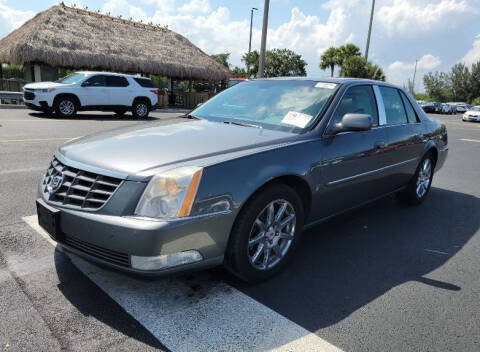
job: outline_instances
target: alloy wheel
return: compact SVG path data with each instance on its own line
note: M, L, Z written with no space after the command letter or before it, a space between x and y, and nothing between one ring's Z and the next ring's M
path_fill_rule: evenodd
M60 113L66 116L71 115L74 113L75 109L74 103L72 101L68 100L62 100L59 104L58 108L60 112Z
M260 213L257 217L251 229L248 244L248 254L251 265L260 270L267 270L272 268L280 262L288 252L295 234L296 216L293 206L287 201L283 199L278 199L269 203Z
M427 192L430 185L432 172L432 163L430 159L431 158L426 158L423 162L418 174L416 185L416 193L418 197L419 198L420 198L424 197Z
M148 111L148 108L146 104L142 103L141 103L136 106L136 112L137 116L142 117L146 116Z

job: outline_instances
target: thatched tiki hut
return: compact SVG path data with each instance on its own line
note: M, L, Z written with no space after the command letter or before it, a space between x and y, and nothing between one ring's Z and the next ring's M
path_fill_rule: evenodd
M0 63L20 64L27 68L27 81L53 80L59 68L96 70L157 75L168 77L175 80L224 81L229 78L229 71L210 57L184 37L164 27L127 20L81 9L73 8L60 4L40 13L0 41Z

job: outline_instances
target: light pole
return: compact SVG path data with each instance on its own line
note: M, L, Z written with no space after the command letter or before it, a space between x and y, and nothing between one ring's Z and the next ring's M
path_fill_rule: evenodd
M252 8L251 11L251 18L250 29L250 33L249 46L248 53L252 52L251 51L252 34L253 18L253 14L254 10L258 10L258 8Z
M412 91L411 93L413 96L415 88L415 83L417 68L418 60L416 60L415 65L413 78L412 87Z
M372 4L371 11L370 19L368 32L367 41L365 55L365 60L368 61L368 56L370 41L372 26L373 21L375 4L375 0L372 0Z
M264 8L263 23L261 42L261 47L259 61L259 70L257 76L261 78L264 77L265 61L266 42L267 36L268 20L269 4L269 0L265 0Z

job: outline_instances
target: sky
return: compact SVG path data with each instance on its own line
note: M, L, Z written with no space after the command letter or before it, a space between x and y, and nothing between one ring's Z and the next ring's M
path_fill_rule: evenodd
M377 0L369 54L369 60L385 69L388 81L402 86L413 76L415 61L418 60L416 90L423 90L422 75L430 71L448 71L456 62L464 62L469 65L480 60L480 0ZM230 52L232 66L242 66L241 57L248 49L250 18L250 8L259 8L254 13L252 49L259 49L263 14L263 0L64 0L65 4L93 10L164 25L186 37L208 54ZM271 0L267 41L267 48L288 48L300 54L308 64L307 76L326 77L329 73L318 68L320 56L328 47L352 43L358 45L364 52L371 6L371 0ZM0 0L0 39L37 13L59 3L53 0Z

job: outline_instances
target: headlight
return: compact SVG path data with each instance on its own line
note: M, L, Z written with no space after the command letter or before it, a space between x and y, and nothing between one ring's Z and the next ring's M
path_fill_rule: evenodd
M135 210L135 216L163 219L170 219L184 217L189 215L200 181L202 173L202 168L196 167L181 167L181 168L170 170L155 176L151 179L144 192Z
M40 92L43 93L49 93L55 91L55 88L51 88L49 89L40 89Z

